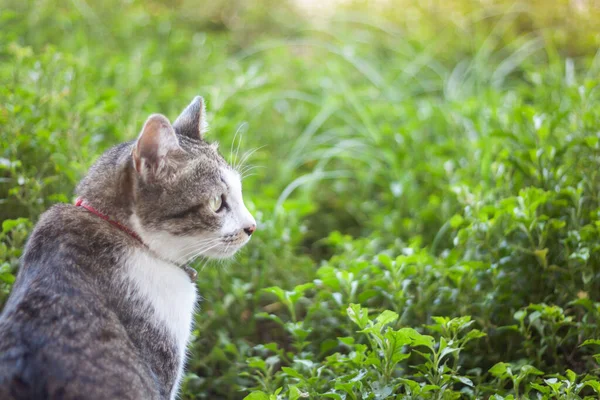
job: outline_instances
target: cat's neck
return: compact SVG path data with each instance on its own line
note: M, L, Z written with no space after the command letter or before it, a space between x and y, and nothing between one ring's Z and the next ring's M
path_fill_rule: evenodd
M129 228L131 215L133 214L133 195L135 174L131 157L131 144L118 146L108 151L93 167L77 188L77 194L81 200L94 209L125 227Z

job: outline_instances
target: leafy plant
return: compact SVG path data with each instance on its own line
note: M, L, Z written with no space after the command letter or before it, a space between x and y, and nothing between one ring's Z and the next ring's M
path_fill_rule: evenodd
M260 226L249 245L236 259L217 267L201 260L198 288L204 299L196 320L182 392L183 399L305 399L477 399L586 399L599 397L600 279L600 117L599 8L591 1L494 1L456 0L448 2L346 2L315 12L302 2L265 0L250 2L223 0L200 6L194 2L105 0L96 2L0 0L0 307L6 302L27 237L40 214L55 203L72 201L73 188L97 156L113 144L134 139L148 113L161 112L173 118L194 94L206 98L211 126L208 139L219 141L222 154L233 163L245 162L244 195Z

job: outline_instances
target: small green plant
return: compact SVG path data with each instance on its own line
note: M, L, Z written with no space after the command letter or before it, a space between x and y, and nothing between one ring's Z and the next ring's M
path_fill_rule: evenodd
M3 305L10 291L10 289L15 280L15 277L18 265L18 261L22 253L28 233L31 228L31 223L28 219L22 218L14 220L7 219L2 222L2 229L0 233L0 259L2 262L0 265L0 306Z

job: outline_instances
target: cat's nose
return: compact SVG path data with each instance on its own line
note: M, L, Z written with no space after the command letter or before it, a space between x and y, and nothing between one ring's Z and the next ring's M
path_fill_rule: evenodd
M244 229L245 233L249 236L256 230L256 224L253 224L249 226L245 228Z

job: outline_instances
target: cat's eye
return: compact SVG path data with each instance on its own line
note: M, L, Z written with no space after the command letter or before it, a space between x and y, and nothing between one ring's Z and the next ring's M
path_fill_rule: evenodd
M209 201L209 206L212 211L216 213L217 213L222 210L223 207L225 202L224 201L223 195L214 195Z

